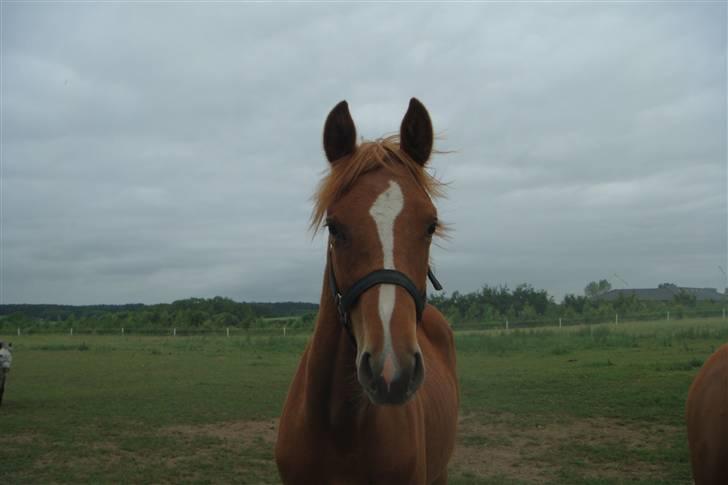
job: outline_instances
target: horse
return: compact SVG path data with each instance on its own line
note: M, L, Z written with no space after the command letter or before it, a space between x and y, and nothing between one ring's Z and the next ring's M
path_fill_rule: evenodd
M6 343L0 340L0 404L1 406L5 387L6 379L11 367L12 363L12 343Z
M728 484L728 344L724 344L710 356L696 376L690 387L686 405L686 416L688 440L693 477L696 485L719 484Z
M311 226L315 230L325 225L329 232L319 311L315 326L288 391L280 419L275 455L280 476L284 484L314 483L319 484L447 484L447 466L455 445L459 400L453 332L441 312L426 303L426 278L430 277L437 290L441 288L429 268L429 250L433 237L444 234L443 224L439 222L433 199L441 194L443 185L424 169L433 149L433 128L427 109L415 98L411 99L397 135L356 144L356 129L345 100L333 107L324 124L323 147L330 166L315 195Z

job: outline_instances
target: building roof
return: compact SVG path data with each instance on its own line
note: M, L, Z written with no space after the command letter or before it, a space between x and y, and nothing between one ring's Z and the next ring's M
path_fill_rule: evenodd
M719 301L726 298L726 295L720 293L714 288L696 288L672 286L667 286L659 288L639 289L619 289L611 290L602 294L595 296L596 300L613 301L623 297L628 297L633 296L637 299L641 300L656 301L669 301L674 299L678 294L685 293L695 296L697 301L709 301L707 300Z

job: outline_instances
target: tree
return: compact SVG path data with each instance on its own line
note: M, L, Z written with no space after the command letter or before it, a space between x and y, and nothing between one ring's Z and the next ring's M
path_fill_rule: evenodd
M239 325L240 321L239 317L231 313L225 312L217 314L212 318L215 324L220 327L227 327L231 326L235 327Z
M301 317L301 322L303 326L312 326L315 322L317 317L317 313L311 312L310 312L303 314Z
M581 315L584 311L585 304L587 303L587 298L583 296L579 296L571 294L566 294L563 300L562 306L566 309L570 309L574 312Z
M696 305L697 299L695 295L685 291L681 289L678 293L674 295L673 301L678 304L684 306L693 307Z
M592 298L607 292L612 289L611 285L608 280L603 279L598 282L593 281L587 284L584 290L585 296Z

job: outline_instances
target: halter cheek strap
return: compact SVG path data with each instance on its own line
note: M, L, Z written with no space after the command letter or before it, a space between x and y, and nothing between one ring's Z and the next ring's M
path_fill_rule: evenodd
M382 269L373 271L358 280L347 290L342 294L338 287L334 273L331 252L329 249L328 260L329 269L328 274L329 284L336 304L340 321L356 346L349 314L349 310L363 293L374 286L381 284L390 284L402 287L410 294L414 301L416 309L417 323L421 321L426 302L426 291L420 292L417 287L408 276L398 270ZM442 286L428 266L427 275L436 290L442 290Z

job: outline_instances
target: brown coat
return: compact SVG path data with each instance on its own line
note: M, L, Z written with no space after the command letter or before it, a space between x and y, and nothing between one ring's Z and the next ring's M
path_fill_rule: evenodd
M725 344L712 354L698 373L690 387L686 409L686 415L688 438L693 475L696 485L705 485L709 484L722 485L728 484L728 344Z
M369 484L418 484L447 483L447 465L454 448L458 406L459 402L452 331L438 310L428 304L418 331L418 338L427 366L426 376L422 386L411 400L401 406L374 406L363 394L357 381L353 347L335 316L333 308L324 298L320 319L310 343L305 351L291 387L280 421L276 453L276 459L283 484Z

